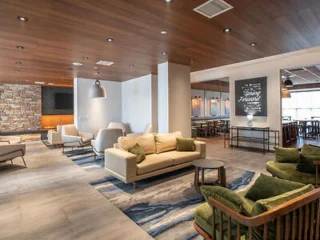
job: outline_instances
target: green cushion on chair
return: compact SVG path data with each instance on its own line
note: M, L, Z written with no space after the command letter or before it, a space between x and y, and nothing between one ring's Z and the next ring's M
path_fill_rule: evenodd
M298 189L284 193L280 195L272 197L267 199L263 199L256 202L253 207L251 214L253 216L257 216L267 211L291 200L297 197L309 192L313 190L315 188L310 184L302 187ZM268 225L268 239L276 239L276 221L272 222L271 221ZM263 226L259 227L253 228L253 239L263 239ZM291 223L288 225L291 226ZM280 238L283 239L283 236Z
M293 163L278 163L274 161L271 161L267 162L266 167L267 171L276 176L283 179L291 181L299 182L305 184L315 184L315 174L300 172L296 170L297 164Z
M298 163L299 159L299 149L297 148L288 148L274 147L275 151L276 160L275 160L276 162L287 163Z
M304 184L298 182L294 182L280 179L261 174L250 188L245 196L245 198L251 199L252 201L256 201L262 199L264 199L276 196L284 193L290 191L300 188L304 186Z
M311 145L303 145L299 162L297 166L297 170L301 172L310 173L315 173L316 171L316 167L313 163L314 160L320 160L320 147L315 146Z
M177 143L176 145L177 151L193 151L195 150L195 146L194 139L190 138L176 138Z

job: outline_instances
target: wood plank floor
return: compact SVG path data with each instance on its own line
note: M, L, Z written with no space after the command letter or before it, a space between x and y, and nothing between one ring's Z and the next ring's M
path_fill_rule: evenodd
M20 168L18 164L23 164L21 159L18 158L14 160L15 166L8 164L0 166L0 239L67 239L153 239L92 187L87 183L98 178L98 172L90 173L85 171L75 164L62 154L60 149L49 150L40 142L31 142L27 144L27 154L25 158L29 168Z

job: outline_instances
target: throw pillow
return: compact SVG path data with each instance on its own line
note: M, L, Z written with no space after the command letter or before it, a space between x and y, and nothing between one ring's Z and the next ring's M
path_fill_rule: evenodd
M251 210L250 204L248 203L246 199L240 196L236 193L226 188L225 188L218 186L207 186L205 185L200 187L201 192L206 201L211 197L215 199L225 205L239 213L248 216L250 216Z
M176 144L177 151L193 151L195 150L195 146L194 139L188 138L176 138L177 143Z
M298 163L299 159L299 149L297 148L288 148L274 147L275 151L276 160L275 160L276 162L285 163Z
M136 157L137 163L141 163L145 158L145 153L142 147L137 143L132 147L128 149L128 151L129 152L135 155L136 155Z
M312 184L308 184L310 185L306 185L301 188L290 191L283 194L266 199L264 199L257 201L254 205L252 209L251 216L256 216L261 214L286 202L304 194L305 194L313 190L314 188ZM268 235L267 239L276 239L276 221L275 221L268 223ZM253 239L263 239L263 226L261 226L253 228ZM292 231L297 231L297 227L296 229L292 229L290 228L289 232ZM292 226L291 221L288 226ZM284 235L279 238L284 239ZM284 219L282 219L283 223L284 225Z
M316 167L313 163L314 160L320 160L320 147L312 145L303 145L302 149L301 150L301 154L299 162L297 166L297 170L301 172L309 173L313 173L312 174L316 172Z
M265 199L279 195L296 189L300 188L304 186L304 184L296 182L284 180L272 177L262 174L261 174L245 195L245 198L247 198L255 202L256 201L261 199Z

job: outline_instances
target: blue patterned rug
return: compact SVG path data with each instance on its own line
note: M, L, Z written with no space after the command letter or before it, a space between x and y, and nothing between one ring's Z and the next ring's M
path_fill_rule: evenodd
M135 190L132 184L125 184L119 180L113 177L107 177L90 183L95 189L108 199L138 225L146 231L151 236L156 239L166 240L177 239L191 240L199 237L193 226L192 222L194 219L194 211L197 206L203 202L201 196L195 189L193 184L194 178L194 169L190 167L144 180L138 181L139 189ZM64 153L77 164L88 171L104 167L104 158L98 158L95 161L91 149L80 150L69 151ZM232 167L226 167L227 183L227 187L232 190L238 191L248 185L254 177L255 173L250 171L239 169ZM206 181L215 181L217 178L217 171L213 170L206 170L205 175Z

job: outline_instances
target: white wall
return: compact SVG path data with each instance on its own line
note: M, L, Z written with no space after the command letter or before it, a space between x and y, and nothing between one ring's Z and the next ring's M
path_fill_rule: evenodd
M91 79L76 78L74 81L74 101L75 116L74 120L76 125L80 131L87 132L91 132L96 134L101 128L106 128L111 121L122 122L121 87L121 82L117 82L107 81L100 80L101 85L105 88L107 97L103 99L102 98L92 99L88 97L88 93L89 89L94 83L95 79Z
M122 82L122 122L129 125L132 132L143 132L147 124L153 123L153 131L156 131L157 125L157 121L155 120L157 117L157 90L156 86L157 76L151 75L152 74Z
M244 62L236 64L219 67L191 73L191 82L199 82L222 78L229 76L230 88L231 113L230 111L231 119L231 125L237 126L242 125L246 125L246 117L235 116L235 105L234 101L235 89L235 80L247 79L267 76L267 94L268 104L267 102L268 113L268 117L254 117L254 126L260 126L264 127L268 126L272 129L277 130L281 130L281 97L280 93L281 89L280 82L280 69L285 69L312 65L320 63L320 47L315 47L317 48L308 49L270 57Z
M169 132L169 107L168 103L169 99L169 95L168 68L168 64L167 62L158 65L158 131L162 133L166 133Z

